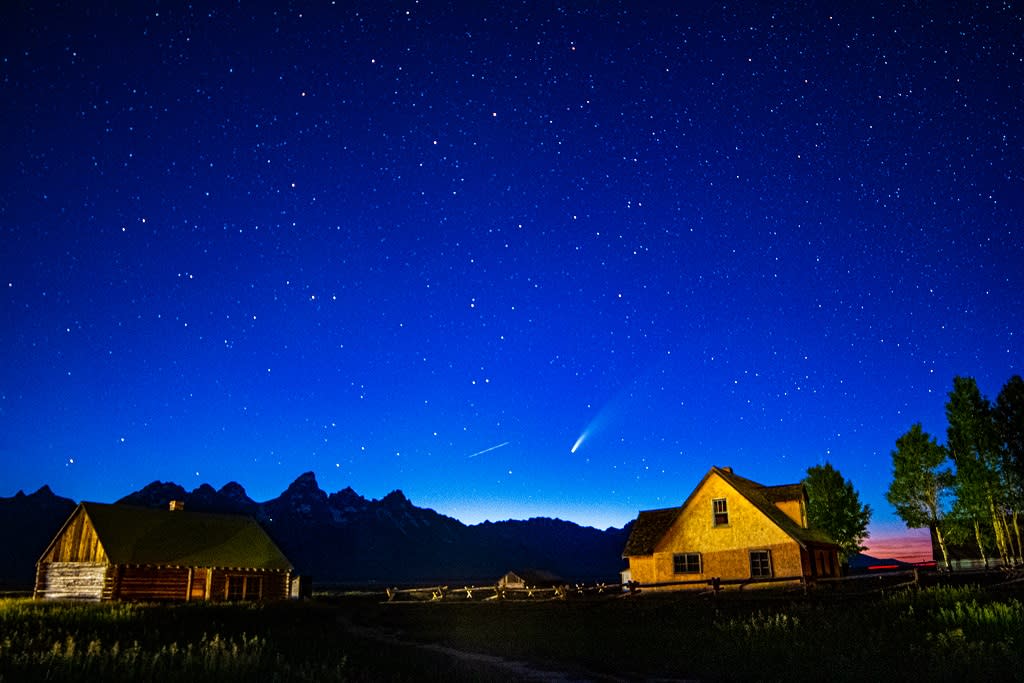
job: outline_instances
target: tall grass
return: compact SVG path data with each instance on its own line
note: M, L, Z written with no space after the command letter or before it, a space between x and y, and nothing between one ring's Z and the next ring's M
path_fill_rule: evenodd
M35 602L23 600L0 600L0 681L44 680L55 681L101 680L106 681L218 681L247 679L294 681L345 680L345 654L317 652L312 660L288 637L281 641L269 637L279 627L256 606L166 606L119 603L96 604Z
M477 680L502 676L439 652L419 649L412 642L436 644L530 662L539 667L575 672L582 678L593 672L638 678L695 678L705 680L1019 680L1024 670L1024 605L1015 597L994 595L976 587L939 587L840 600L779 596L743 596L645 595L559 602L383 604L376 597L275 605L188 605L86 604L0 600L0 680L208 681Z
M758 596L648 595L590 602L502 605L392 605L374 618L412 637L554 666L568 665L605 674L710 680L951 680L1019 680L1024 669L1024 614L1018 599L994 597L977 588L936 588L838 600Z

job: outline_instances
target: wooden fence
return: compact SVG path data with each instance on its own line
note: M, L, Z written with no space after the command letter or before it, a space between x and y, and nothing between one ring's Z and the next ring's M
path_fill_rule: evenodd
M623 592L623 586L619 584L596 583L598 584L567 584L518 588L505 587L498 585L488 585L453 587L446 585L427 587L401 588L387 588L386 593L388 602L426 602L449 601L498 600L565 600L571 596L619 594Z
M493 600L564 600L581 596L618 596L657 591L688 590L695 594L717 594L722 591L742 592L749 588L786 587L806 593L816 592L831 593L866 593L961 580L980 579L984 577L1002 583L1024 581L1024 572L1004 569L972 572L938 572L933 569L903 568L902 569L839 577L810 579L798 576L733 579L688 580L643 584L637 582L584 584L568 584L519 588L510 588L495 584L457 587L442 585L428 587L386 588L387 602L424 602Z

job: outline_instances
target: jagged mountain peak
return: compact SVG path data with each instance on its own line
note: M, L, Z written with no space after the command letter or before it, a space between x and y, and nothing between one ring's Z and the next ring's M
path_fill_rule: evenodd
M328 500L331 507L341 513L351 512L364 509L369 505L369 501L365 498L357 493L351 487L347 487L339 491L329 495Z
M268 516L272 519L288 516L306 520L319 520L324 521L335 518L330 509L327 494L319 486L313 472L306 472L294 480L280 496L264 503L264 509Z
M308 471L301 474L290 484L288 488L292 488L296 487L303 488L314 488L320 490L317 482L315 473L312 471Z
M218 493L219 495L230 499L247 503L253 503L252 499L248 496L244 487L235 481L230 481L222 486Z
M117 503L138 505L150 507L162 507L172 500L184 500L187 494L184 488L178 484L171 482L163 482L155 480L141 489L118 500Z
M33 493L28 496L31 498L57 498L56 494L53 492L49 486L45 484L42 486Z
M390 507L412 507L412 504L402 491L400 489L396 489L384 496L381 500L381 504Z

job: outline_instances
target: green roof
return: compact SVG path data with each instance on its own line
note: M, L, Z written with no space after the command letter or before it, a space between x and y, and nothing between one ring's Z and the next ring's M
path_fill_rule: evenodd
M238 515L162 510L125 505L82 502L80 507L89 519L111 564L258 569L289 572L293 567L259 524L252 518Z

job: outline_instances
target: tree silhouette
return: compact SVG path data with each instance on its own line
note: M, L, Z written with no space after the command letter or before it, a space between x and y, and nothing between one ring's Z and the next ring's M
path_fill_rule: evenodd
M941 467L948 461L948 454L945 448L937 443L933 437L923 430L921 423L915 423L911 429L896 441L896 448L891 454L893 465L893 479L885 496L909 528L928 528L933 529L943 557L944 564L948 567L949 559L943 526L944 515L944 499L948 497L953 483L953 475L951 469Z
M867 528L871 515L870 507L861 503L857 492L847 479L827 461L824 465L810 467L803 482L808 494L808 506L807 511L809 526L825 531L840 547L840 556L843 563L847 562L850 556L865 549L862 543L869 535Z

